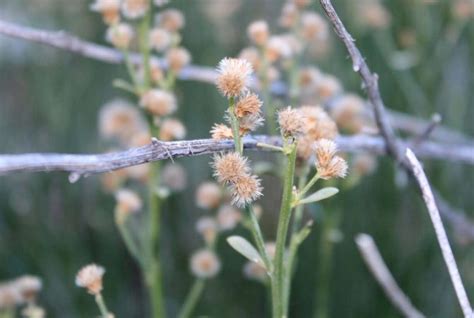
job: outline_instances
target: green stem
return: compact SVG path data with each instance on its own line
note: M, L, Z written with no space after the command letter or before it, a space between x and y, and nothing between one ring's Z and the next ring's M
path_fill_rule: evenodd
M134 66L131 61L129 56L129 52L127 51L123 51L124 58L126 65L128 74L132 80L133 86L134 84L135 91L139 92L139 86L140 86L138 77L135 70Z
M308 192L315 183L319 180L320 176L317 172L314 176L306 185L302 190L298 192L297 199L297 200L301 199L304 195L304 194Z
M204 288L205 283L204 279L196 279L189 293L186 298L185 302L178 316L178 318L187 318L191 317L191 315L201 295Z
M285 317L286 315L287 308L284 308L283 295L283 284L285 279L285 275L289 274L285 271L284 256L288 230L291 216L292 195L296 156L296 144L291 144L288 156L286 170L284 178L284 182L282 199L277 232L275 257L274 262L274 284L272 284L273 310L273 317L278 318Z
M95 300L99 308L102 318L109 318L109 313L104 300L101 294L102 293L99 293L95 295Z
M150 7L146 14L140 23L139 28L139 46L143 61L144 76L144 80L143 84L145 89L149 89L151 84L151 77L150 56L149 35L151 20L152 11L151 8L151 3L149 3Z
M267 252L265 248L265 243L260 228L257 218L254 212L251 204L245 206L245 209L248 215L250 220L250 224L249 228L252 234L254 240L256 244L258 250L263 259L267 272L271 273L272 269L272 264Z
M123 240L129 252L135 259L139 264L141 266L142 270L146 267L144 262L142 253L137 243L133 238L126 224L127 220L122 220L124 221L117 221L116 223Z
M243 150L241 143L240 132L239 122L236 116L235 115L235 99L236 98L232 97L229 99L229 103L228 114L231 119L231 125L232 131L235 147L235 152L242 154Z

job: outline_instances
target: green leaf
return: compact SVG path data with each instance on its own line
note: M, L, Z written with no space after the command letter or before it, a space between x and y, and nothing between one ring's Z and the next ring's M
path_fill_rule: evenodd
M333 196L339 192L340 191L336 188L332 187L328 187L321 189L305 198L297 202L297 205L304 204L306 204L320 201L328 198Z
M239 236L231 236L227 238L227 242L238 252L251 261L255 262L264 267L265 267L264 263L260 255L253 245L244 238Z

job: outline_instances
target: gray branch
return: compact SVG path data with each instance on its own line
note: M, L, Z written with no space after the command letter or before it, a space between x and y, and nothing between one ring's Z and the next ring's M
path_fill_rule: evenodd
M425 316L413 306L409 298L404 293L398 285L384 261L372 237L367 234L358 234L355 239L357 246L362 257L370 271L385 293L387 297L393 305L404 317L411 318L421 318Z
M108 63L117 64L124 62L124 55L118 50L82 40L77 37L62 31L48 31L19 25L14 23L3 21L0 18L0 33L14 38L18 38L47 45L93 59ZM396 128L410 133L414 135L418 135L424 131L430 121L416 118L409 115L394 111L388 111L389 118L391 125ZM217 74L213 68L194 65L190 65L183 68L181 72L177 75L180 80L192 80L214 84ZM433 139L440 141L474 144L471 138L451 129L444 127L438 127L432 133ZM272 92L276 95L284 96L287 92L287 88L285 84L281 82L277 82L272 85ZM140 54L131 54L131 58L134 63L140 63L141 59ZM165 60L153 57L162 67L168 68ZM255 79L250 83L253 89L258 89L258 81Z
M464 313L465 317L472 317L472 310L461 280L458 269L447 238L431 188L421 166L412 151L400 144L391 126L385 111L385 106L380 94L378 86L378 76L371 71L354 42L354 40L348 32L333 7L330 0L320 0L323 9L331 22L336 33L347 48L353 64L353 70L359 74L366 89L369 100L373 107L374 116L378 127L385 142L387 153L408 172L410 176L414 177L417 181L418 185L430 214L437 237L455 289L458 300ZM406 156L402 149L406 149Z
M423 198L429 213L444 260L446 265L459 302L465 317L470 318L472 317L473 313L466 291L462 282L458 268L445 230L439 212L435 199L427 178L420 163L413 152L409 148L406 151L406 156L413 169L414 176L415 176L421 189Z

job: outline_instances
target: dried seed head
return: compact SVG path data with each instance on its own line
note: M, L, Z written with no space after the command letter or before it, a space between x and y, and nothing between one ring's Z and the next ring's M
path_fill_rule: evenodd
M103 281L102 281L105 270L104 268L95 264L91 264L84 267L77 273L76 277L75 282L78 287L82 287L87 289L90 294L95 295L99 294L103 288Z
M117 138L124 144L128 144L133 137L134 136L145 129L145 124L138 109L126 101L118 99L117 100L113 100L105 104L101 109L99 115L99 130L101 135L105 138Z
M176 119L171 118L167 119L166 119L161 123L159 136L161 140L166 141L177 140L181 140L185 138L186 134L186 129L182 122Z
M135 213L139 212L143 205L141 198L139 197L137 193L131 190L127 189L119 189L115 194L115 198L117 202L116 209L128 214L131 213Z
M169 115L174 112L177 108L176 98L173 94L163 90L159 89L151 89L142 95L140 101L140 105L150 112L152 114L156 116L164 116Z
M251 280L255 280L260 282L264 282L268 279L268 275L264 267L263 267L258 263L250 261L246 262L243 268L243 273L245 277Z
M257 113L240 118L239 123L240 132L238 133L242 136L250 132L255 130L259 127L263 125L264 120L261 114Z
M303 9L308 6L311 2L311 0L291 0L291 2L295 4L298 8Z
M196 205L203 209L212 209L218 207L221 201L222 197L222 191L219 185L213 182L205 182L200 184L196 191Z
M214 156L214 161L212 165L214 169L214 174L218 181L218 182L223 184L236 182L240 177L244 176L249 174L250 170L248 163L246 158L237 153L233 152L227 154Z
M270 83L275 81L279 79L280 79L281 75L279 69L274 66L269 66L266 73L267 79Z
M170 32L174 33L178 31L184 27L185 23L185 19L183 14L179 10L175 9L167 9L165 10L164 10L156 16L156 21L160 26L164 28Z
M213 244L217 235L218 227L217 223L216 222L213 218L209 217L203 217L199 218L196 224L196 228L197 232L201 234L205 240L206 244L211 245Z
M269 37L269 30L268 25L265 21L261 20L253 22L252 22L247 29L247 32L248 36L253 43L259 46L264 46L267 41Z
M351 172L353 172L358 175L362 176L371 174L377 167L377 162L376 158L372 155L367 153L359 153L354 156L352 163L352 168Z
M18 305L19 305L23 304L25 300L23 298L19 291L13 283L9 282L6 283L1 285L0 286L0 309L13 309Z
M328 38L329 32L327 23L325 19L320 15L316 13L312 12L305 12L302 16L301 20L302 26L301 33L302 31L302 36L305 40L309 41L316 40L324 40Z
M292 53L292 49L290 45L287 40L282 36L272 36L269 40L265 49L265 54L267 59L272 63L273 63L280 59L284 59L290 57Z
M357 19L360 23L369 27L376 28L387 28L390 24L391 18L390 14L385 7L381 4L379 0L364 0L357 3L356 11L356 15Z
M187 175L186 171L183 166L177 163L170 164L166 164L163 168L161 174L161 180L166 187L173 191L181 191L185 189L187 185Z
M342 92L342 86L339 80L334 76L327 74L323 74L320 79L316 84L316 93L320 99L320 100L324 102L333 97L341 92Z
M241 95L247 91L247 87L250 77L252 73L252 66L247 60L230 58L225 58L220 61L218 68L218 75L216 83L217 87L222 94L226 97L236 97Z
M152 48L159 52L163 52L165 50L170 46L172 39L171 34L166 30L162 28L154 28L150 33L150 39L149 41Z
M302 87L307 88L318 81L319 80L321 76L321 72L318 68L314 67L310 67L303 69L300 73L300 77L299 81Z
M124 170L125 169L120 169L122 170L118 170L102 174L100 177L101 184L103 189L108 193L111 193L116 191L121 185L125 179L126 177Z
M196 277L201 278L211 278L216 276L219 272L221 267L221 263L215 253L210 250L206 249L202 249L194 253L191 259L191 271Z
M251 64L254 70L259 70L261 65L261 60L260 55L258 51L255 47L247 47L242 50L239 54L239 59L243 59L249 61Z
M122 13L126 18L131 19L135 19L144 16L147 11L149 8L149 1L147 0L122 0Z
M317 106L302 106L300 110L304 116L306 131L305 135L314 141L321 139L334 139L338 135L338 131L336 123L330 117L321 107Z
M220 229L223 230L230 230L234 229L241 220L242 216L239 210L234 207L230 205L223 205L223 206L219 208L217 215L217 221Z
M292 28L296 24L298 17L299 14L298 9L294 3L287 3L283 6L279 22L279 23L282 27L287 28Z
M262 189L260 180L254 175L244 175L239 177L236 181L232 183L230 187L230 191L232 195L232 203L238 207L242 208L251 203L255 201L262 196Z
M191 56L189 52L189 51L184 48L180 47L169 49L166 55L166 60L171 70L175 72L176 73L180 72L183 67L189 64L191 60Z
M129 178L145 183L147 182L149 178L150 166L147 164L142 164L140 165L132 166L128 168L124 169L125 172L128 178Z
M110 25L118 23L120 20L120 0L95 0L95 2L90 5L90 9L97 12L101 13L104 21L106 24Z
M331 110L331 115L334 119L339 127L344 130L351 133L358 133L364 128L365 120L364 112L365 106L364 107L365 102L359 96L352 94L348 94L342 96L335 101Z
M106 34L106 40L116 47L120 49L128 49L132 40L134 36L134 32L132 27L128 24L124 23L118 23L120 24L113 25L108 28Z
M233 139L233 135L232 130L231 128L223 124L215 124L211 130L210 132L212 137L212 139L216 140Z
M13 284L20 294L23 299L28 302L35 301L37 294L41 291L42 287L42 282L40 278L35 276L28 275L24 275L14 280Z
M337 151L336 145L333 141L326 139L321 139L315 143L316 153L316 167L318 173L322 179L330 179L336 177L342 178L346 176L347 171L348 167L346 161L340 157L335 155Z
M280 128L281 132L284 137L297 136L304 134L306 128L305 125L304 115L297 109L293 109L289 106L286 108L278 112L278 121Z
M239 118L241 118L245 116L252 115L260 114L262 105L263 104L262 102L256 94L250 93L240 98L235 107L235 115Z

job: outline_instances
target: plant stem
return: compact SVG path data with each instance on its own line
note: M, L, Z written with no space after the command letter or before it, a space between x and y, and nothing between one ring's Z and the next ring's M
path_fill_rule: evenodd
M304 195L304 194L308 192L314 184L318 181L320 177L318 173L317 172L314 176L306 185L302 190L298 192L297 196L297 200L301 199Z
M285 271L284 258L285 248L291 213L293 182L295 169L296 153L296 143L289 145L290 149L287 160L286 172L285 173L282 199L277 232L275 257L274 262L274 284L272 284L273 310L273 318L281 318L286 316L287 308L284 308L283 293L283 286L285 275L289 274Z
M145 263L144 263L142 251L140 250L138 245L131 235L130 231L127 227L126 223L127 219L122 221L117 221L116 223L123 240L129 252L139 264L142 270L145 268Z
M242 154L243 150L241 143L240 133L239 122L236 116L235 115L235 99L234 97L230 97L229 102L228 114L231 119L231 125L234 142L235 148L235 152Z
M250 224L249 228L252 234L254 240L256 244L257 248L263 259L267 272L271 274L272 270L272 264L267 252L265 248L265 243L259 225L257 218L254 212L251 204L244 206L250 220Z
M204 288L205 283L204 279L200 278L196 279L189 293L186 298L185 302L178 316L178 318L187 318L191 317L191 315Z
M99 293L95 295L95 300L99 308L102 318L109 318L109 313L103 298L101 293Z

